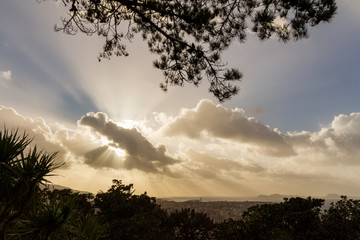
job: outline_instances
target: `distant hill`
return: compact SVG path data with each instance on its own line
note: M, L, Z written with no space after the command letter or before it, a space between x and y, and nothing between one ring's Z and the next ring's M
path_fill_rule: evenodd
M325 196L325 199L336 199L336 200L340 199L341 195L337 194L329 194Z
M284 201L284 198L301 197L303 196L287 195L276 194L272 194L270 195L260 195L256 197L256 200L260 201L269 202L280 202Z
M58 190L69 189L76 193L85 194L92 194L92 193L85 191L76 190L71 188L60 185L54 184L47 184L43 185L40 185L40 189L48 188L50 190L56 190L54 189Z
M309 196L291 195L273 194L269 195L260 195L255 198L255 200L259 201L272 202L281 202L285 199L283 198L288 198L297 197L306 198ZM333 201L335 202L341 199L341 195L337 194L328 194L325 196L310 196L313 198L319 198L324 199L327 201ZM347 197L353 199L358 199L358 197L350 196Z

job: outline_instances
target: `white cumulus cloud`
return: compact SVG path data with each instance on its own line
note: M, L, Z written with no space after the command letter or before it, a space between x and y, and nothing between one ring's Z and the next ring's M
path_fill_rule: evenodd
M358 188L360 165L360 113L335 116L329 125L313 132L305 131L284 133L265 125L253 118L246 117L243 110L226 108L206 100L202 100L195 108L184 110L176 116L171 117L162 112L161 129L157 126L153 128L149 127L154 119L148 119L143 122L145 131L139 128L129 128L108 118L107 114L101 112L95 113L88 113L78 121L78 125L71 129L58 125L50 125L42 118L34 119L20 115L13 109L0 106L0 124L9 129L18 129L21 134L24 130L34 139L32 143L49 152L59 151L58 161L67 162L67 168L61 169L62 181L72 184L73 174L88 175L78 169L85 169L89 175L82 183L91 186L98 182L105 181L101 174L105 173L109 179L124 176L132 181L139 179L148 179L143 183L146 188L153 186L170 186L177 194L203 194L236 195L239 190L249 193L257 192L265 194L278 192L285 193L307 194L336 192L343 193L354 193ZM72 176L68 181L66 176ZM166 147L160 143L166 143Z
M239 143L248 144L259 148L267 155L282 157L296 155L291 145L288 144L284 139L284 135L259 122L254 118L245 117L245 111L241 109L232 109L226 108L220 105L216 105L209 100L201 100L195 108L184 110L165 130L165 134L168 136L184 135L190 138L200 138L202 133L204 132L208 133L211 137L226 139Z
M328 164L332 163L350 165L360 165L360 113L352 113L348 115L342 114L334 117L334 119L328 127L324 127L316 132L310 132L288 133L286 139L295 148L299 155L311 157L311 154L324 164Z

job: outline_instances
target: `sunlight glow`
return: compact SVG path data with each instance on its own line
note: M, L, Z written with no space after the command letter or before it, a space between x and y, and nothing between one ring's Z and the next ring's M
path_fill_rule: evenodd
M112 141L110 141L106 138L105 137L101 137L101 142L102 146L108 146L108 149L116 153L116 155L120 157L124 157L126 156L126 152L122 149L116 146L115 145Z
M120 122L116 122L117 125L124 128L129 129L131 129L139 125L139 122L132 120L123 120Z
M125 157L126 156L126 152L122 149L117 147L109 146L109 149L116 153L117 155L121 157Z
M109 145L111 143L107 138L103 137L101 137L100 142L101 140L101 145L105 146L103 145Z

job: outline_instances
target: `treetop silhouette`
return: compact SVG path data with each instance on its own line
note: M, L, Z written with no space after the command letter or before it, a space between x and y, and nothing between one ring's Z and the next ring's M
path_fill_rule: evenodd
M239 89L237 82L242 79L242 74L236 69L228 69L225 62L221 58L222 52L228 48L235 38L243 44L248 33L253 32L262 40L276 36L280 41L297 40L308 37L308 28L313 27L322 22L329 22L334 15L337 8L335 0L198 0L194 1L184 0L61 0L68 9L69 16L62 19L61 25L55 27L55 31L63 31L68 34L74 34L80 32L90 35L96 34L105 38L103 49L99 56L99 60L103 58L109 59L112 55L121 56L127 56L126 46L122 40L131 40L135 34L140 34L146 42L151 53L159 54L159 58L154 62L154 66L163 71L165 79L160 85L161 89L166 91L169 85L176 85L183 86L185 82L191 83L197 86L205 75L210 83L209 91L221 102L237 94Z

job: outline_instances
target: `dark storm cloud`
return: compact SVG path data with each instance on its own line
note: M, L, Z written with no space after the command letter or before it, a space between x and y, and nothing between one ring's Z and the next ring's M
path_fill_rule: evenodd
M95 168L109 168L118 169L122 167L123 167L122 160L121 162L119 157L114 151L109 150L109 146L104 145L87 152L84 155L85 159L84 163Z
M166 155L166 150L165 146L161 145L159 147L155 147L143 136L134 128L132 129L127 129L117 125L116 123L108 119L106 114L100 112L98 113L89 113L78 121L78 125L91 127L94 130L99 134L105 137L113 143L113 147L117 147L123 149L126 153L125 159L122 165L127 169L137 169L146 172L152 172L154 173L167 171L167 166L179 161ZM100 152L106 150L102 149L98 149ZM94 163L92 163L93 167Z

